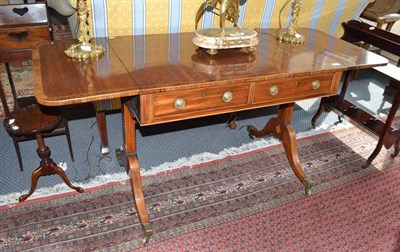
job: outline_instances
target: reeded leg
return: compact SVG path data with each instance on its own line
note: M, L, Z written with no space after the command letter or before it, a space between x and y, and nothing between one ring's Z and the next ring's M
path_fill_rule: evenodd
M136 151L136 140L135 121L132 114L130 115L129 109L126 103L124 103L123 108L123 117L124 137L125 147L123 151L125 152L123 156L125 156L125 166L127 171L130 175L130 179L132 191L134 197L135 203L139 218L143 228L145 237L143 238L143 242L145 245L153 234L153 230L150 223L150 220L145 204L139 165L137 156Z
M38 147L37 152L41 159L40 166L32 172L31 188L29 192L19 197L19 202L23 202L31 195L32 195L36 188L38 180L40 176L51 175L58 174L68 186L73 189L82 194L85 191L81 187L77 187L73 186L67 177L64 171L56 164L54 162L50 157L51 152L50 152L49 148L45 145L44 140L41 134L37 134L36 137L38 143Z
M294 102L289 104L281 105L279 108L278 117L270 119L262 130L258 130L252 126L248 126L248 131L250 136L259 137L263 137L272 133L278 137L282 141L289 163L298 179L305 185L305 189L306 195L310 195L313 184L312 180L307 176L301 165L299 160L297 151L296 144L295 132L293 127L290 122L293 112L294 106Z

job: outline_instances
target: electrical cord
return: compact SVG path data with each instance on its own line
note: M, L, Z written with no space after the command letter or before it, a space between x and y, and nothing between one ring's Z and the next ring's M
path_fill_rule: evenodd
M103 171L104 166L101 165L103 160L107 160L108 162L112 162L112 157L108 156L103 156L102 154L99 158L99 155L93 155L99 159L97 161L94 165L90 160L90 151L92 148L95 138L94 134L93 133L93 128L97 123L97 121L94 121L89 128L90 130L91 138L89 143L86 149L86 153L84 162L88 167L88 172L86 176L84 178L80 179L77 178L78 174L78 172L74 164L73 167L74 171L75 169L75 182L78 182L87 180L95 177L102 173L106 173L106 171ZM98 168L96 172L94 168Z

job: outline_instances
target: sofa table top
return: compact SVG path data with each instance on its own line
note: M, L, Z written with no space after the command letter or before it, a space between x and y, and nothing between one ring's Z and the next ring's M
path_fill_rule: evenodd
M256 51L250 52L236 49L221 51L216 55L212 56L192 43L193 33L129 36L124 36L112 38L95 38L94 43L103 45L107 52L99 59L93 59L86 62L75 61L67 58L64 54L64 50L77 41L68 40L45 44L34 49L33 56L35 95L39 103L52 106L66 105L92 101L138 95L150 92L158 92L217 85L225 81L248 80L252 78L269 80L345 71L351 69L359 69L388 64L385 58L365 50L320 31L312 29L299 29L299 33L303 34L306 38L306 42L302 45L292 45L278 42L275 38L276 30L272 29L258 30L259 44Z

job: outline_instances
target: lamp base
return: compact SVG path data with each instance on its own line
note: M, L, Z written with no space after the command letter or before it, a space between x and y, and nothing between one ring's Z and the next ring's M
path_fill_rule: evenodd
M278 32L276 37L280 42L284 42L292 44L302 44L306 41L305 40L304 36L296 32L286 31L280 32L282 31Z
M98 58L102 56L104 54L105 50L101 45L97 45L81 43L79 44L71 45L68 49L63 52L67 55L67 57L80 60L85 60L89 58Z

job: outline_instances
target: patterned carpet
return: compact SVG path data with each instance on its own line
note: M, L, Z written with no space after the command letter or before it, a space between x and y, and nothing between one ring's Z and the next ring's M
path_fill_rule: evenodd
M18 97L24 97L33 95L33 89L34 89L32 81L32 61L27 61L23 62L10 64L10 69L12 73L13 79ZM12 98L12 95L10 87L8 83L9 83L6 72L5 64L0 64L0 79L3 84L4 90L6 96L7 104L11 110L14 106L14 102ZM4 115L2 104L0 104L0 117L3 117Z
M303 138L298 141L301 164L316 184L310 197L305 197L303 185L296 179L288 164L281 144L190 167L184 167L157 175L144 177L145 199L155 233L147 246L141 245L142 231L137 218L129 183L115 183L89 190L82 194L71 193L49 199L36 199L12 206L2 206L0 214L0 251L131 251L136 249L146 251L358 251L400 251L400 183L399 161L390 157L392 150L382 150L373 165L366 169L359 168L375 147L376 141L358 129L352 128Z

